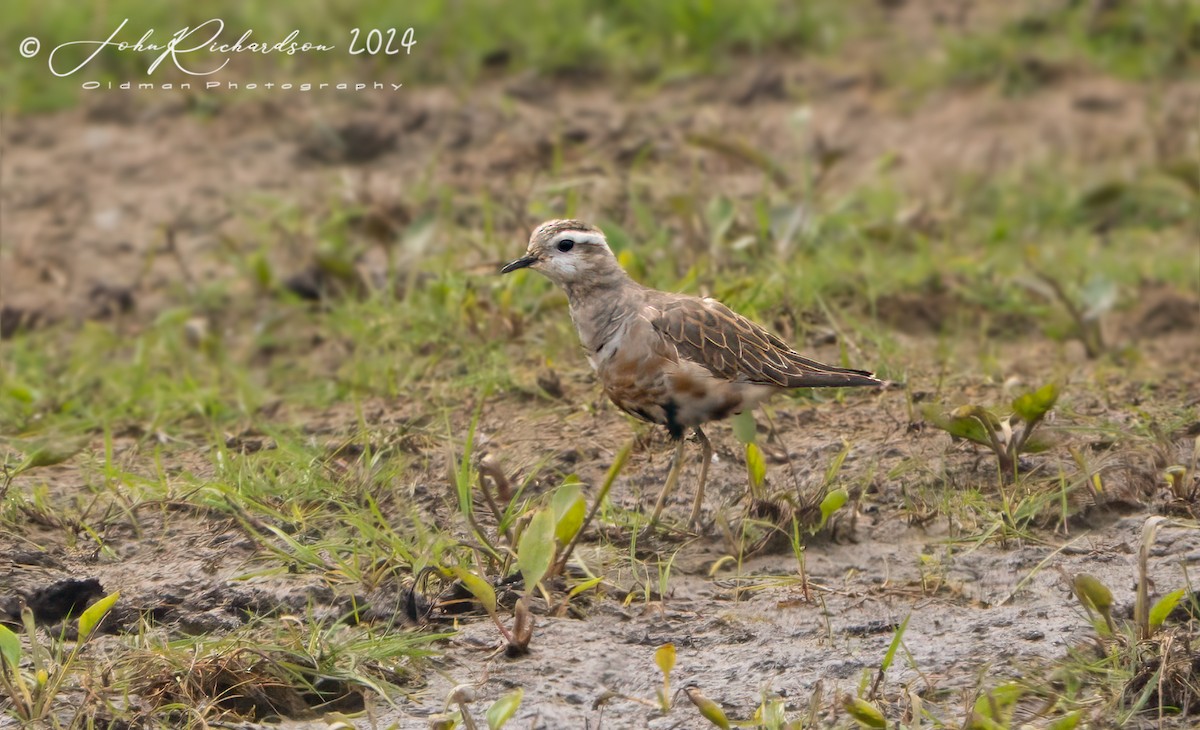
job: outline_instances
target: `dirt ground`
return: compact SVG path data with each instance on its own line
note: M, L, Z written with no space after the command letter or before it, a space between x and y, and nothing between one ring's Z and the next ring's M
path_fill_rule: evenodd
M429 174L459 196L451 204L465 223L481 222L480 195L496 202L496 229L511 236L516 254L531 223L521 215L529 189L552 174L556 145L564 141L567 170L583 179L589 209L605 209L628 193L617 181L635 157L655 172L698 165L732 195L763 185L761 171L688 142L689 135L732 135L792 157L814 140L845 153L826 185L847 190L878 173L878 159L894 154L893 177L920 194L931 214L953 201L958 176L996 174L1049 161L1121 169L1180 141L1171 120L1198 118L1200 83L1185 80L1151 91L1134 83L1082 74L1015 100L985 88L939 92L912 109L876 79L868 61L858 71L810 61L754 64L729 78L670 84L649 98L596 85L519 77L489 81L466 94L436 87L343 103L217 102L212 115L195 114L198 98L135 99L99 94L74 111L4 120L3 253L3 334L77 320L114 320L134 331L177 301L179 292L233 275L228 246L256 247L265 234L246 221L247 199L282 196L298 207L326 205L332 189L360 199L386 200ZM1070 437L1077 448L1104 454L1105 496L1028 540L963 542L979 526L959 524L936 496L995 479L990 461L932 428L921 428L909 408L940 376L934 363L914 355L905 390L776 404L766 447L771 487L812 492L847 435L854 438L841 476L862 486L852 512L805 549L806 583L787 544L769 546L740 565L712 566L730 551L714 520L744 513L745 466L728 424L709 430L718 456L709 478L706 537L643 546L673 561L666 594L637 595L658 576L635 575L607 540L586 540L580 554L605 580L603 595L586 603L583 618L539 616L530 656L512 660L495 654L496 630L485 618L441 616L433 628L457 628L399 704L367 703L377 726L426 727L456 684L477 684L478 708L518 686L526 693L513 727L702 727L700 718L682 697L666 716L652 706L660 676L652 655L666 641L677 645L676 686L693 685L743 720L772 692L800 710L819 692L822 721L847 721L829 714L833 698L873 676L899 624L910 616L902 654L888 674L889 685L943 702L946 724L961 724L983 677L1024 677L1091 641L1096 634L1071 593L1068 576L1087 571L1114 588L1119 616L1132 612L1140 533L1148 516L1168 511L1159 461L1187 461L1200 420L1167 435L1166 455L1082 430ZM19 598L41 601L48 623L101 592L122 591L116 625L130 632L145 613L182 634L218 634L236 627L244 610L332 618L343 614L357 596L306 573L241 580L261 550L227 514L166 505L104 536L111 555L51 521L0 534L0 610L13 616ZM603 400L581 357L563 356L561 402L531 404L518 393L497 393L480 411L479 444L515 479L549 458L552 471L574 471L593 490L630 432L630 424ZM1105 325L1142 352L1136 370L1116 376L1118 392L1152 394L1139 407L1151 418L1169 406L1200 407L1200 306L1193 293L1147 285L1135 304ZM1058 426L1142 418L1084 387L1103 366L1083 358L1075 345L1029 336L1006 346L997 370L1032 383L1067 367L1075 390ZM666 474L672 447L661 434L647 434L613 491L614 503L646 508ZM1200 533L1168 525L1151 551L1150 575L1158 588L1181 586L1200 563ZM440 526L455 521L445 447L438 445L408 487L423 514ZM903 349L914 354L934 348L941 304L916 298L895 302ZM15 491L45 484L54 499L82 499L87 492L87 458L18 478ZM354 432L358 416L348 407L307 415L315 435L332 438ZM365 412L382 431L421 414L419 404L378 399ZM987 403L1004 398L1005 388L959 377L956 392ZM213 467L199 451L167 466L203 477ZM796 98L803 98L811 134L794 134ZM803 348L818 358L837 359L836 344L813 342ZM281 270L296 272L294 250L272 251ZM667 508L682 516L691 498L684 487ZM326 727L311 716L269 726ZM114 454L133 448L138 437L117 435ZM682 485L699 474L692 446ZM406 222L428 211L399 209L390 214ZM116 652L120 638L105 636L102 651ZM893 692L891 707L912 706ZM569 403L595 404L586 414ZM472 261L480 272L496 262Z

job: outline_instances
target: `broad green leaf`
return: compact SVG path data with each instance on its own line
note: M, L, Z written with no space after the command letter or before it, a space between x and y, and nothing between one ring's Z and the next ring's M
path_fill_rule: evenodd
M845 694L843 698L843 707L852 718L862 726L868 728L886 728L888 723L880 710L872 704L860 698Z
M119 598L119 592L115 592L98 600L84 611L78 619L78 634L81 640L90 636L94 629L109 611Z
M950 414L954 418L969 418L977 420L983 425L988 426L993 430L998 430L1002 428L1002 422L993 412L979 405L965 405L957 408Z
M838 510L845 505L849 497L848 491L843 488L838 488L828 493L824 498L820 504L821 518L819 529L824 527L830 517Z
M971 416L946 414L936 404L927 404L922 410L923 417L935 427L945 431L955 438L961 438L990 447L992 442L987 430L977 418Z
M731 724L720 706L702 694L698 688L689 687L684 690L689 699L698 709L701 715L713 725L724 730L730 730Z
M0 624L0 658L6 666L10 667L15 672L19 664L21 653L21 646L19 637L13 631Z
M764 456L760 448L754 443L746 443L745 447L746 455L745 455L748 473L752 487L756 490L761 487L765 479L766 469L766 465Z
M1056 383L1050 383L1035 391L1021 395L1012 401L1013 411L1023 420L1028 423L1035 423L1041 420L1054 406L1059 395L1059 389Z
M556 523L561 520L563 516L572 505L575 500L580 498L581 494L581 485L572 475L555 491L551 499L551 506Z
M990 447L993 445L989 433L978 419L971 417L952 417L940 422L935 421L935 425L944 430L954 437L967 440L982 445Z
M735 415L732 420L732 425L734 434L738 441L744 444L750 444L755 442L757 433L757 427L752 410L747 409Z
M459 566L453 566L450 570L464 585L468 590L483 606L490 615L495 615L497 606L497 599L493 586L484 579Z
M669 675L675 664L676 656L675 646L672 642L660 646L656 651L654 657L655 663L662 672L665 677Z
M511 719L519 707L523 697L523 688L518 687L512 692L496 700L488 709L485 716L490 730L499 730Z
M545 575L553 560L555 552L555 526L553 513L547 509L541 509L536 512L523 532L518 542L517 555L518 566L524 578L526 591L531 593Z
M581 494L581 486L576 483L562 485L555 493L551 502L555 523L555 537L559 545L564 547L569 544L581 528L586 515L586 503Z
M1175 608L1186 593L1185 589L1178 589L1163 596L1154 603L1149 613L1149 622L1152 627L1161 626Z

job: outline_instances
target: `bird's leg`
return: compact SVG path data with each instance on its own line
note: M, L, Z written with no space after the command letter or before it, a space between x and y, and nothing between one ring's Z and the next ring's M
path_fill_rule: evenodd
M700 475L689 523L692 528L699 530L700 526L700 516L707 476L713 453L711 442L698 426L695 430L695 435L701 446L702 450Z
M665 505L665 501L677 484L682 464L683 451L685 442L681 437L678 441L672 464L665 483L661 491L650 519L650 526L656 525Z

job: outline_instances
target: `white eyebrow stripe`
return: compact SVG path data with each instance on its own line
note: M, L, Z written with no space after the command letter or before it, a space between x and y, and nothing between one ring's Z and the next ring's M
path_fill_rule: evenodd
M578 243L600 245L607 245L603 236L594 233L583 231L571 231L567 230L557 234L551 241L552 244L556 244L562 240L569 239Z

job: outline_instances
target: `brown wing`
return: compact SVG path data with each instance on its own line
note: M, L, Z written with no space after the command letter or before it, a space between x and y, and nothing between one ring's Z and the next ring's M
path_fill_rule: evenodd
M793 350L783 341L748 319L734 312L715 300L690 298L667 299L657 305L658 315L650 319L654 328L675 345L681 357L700 363L715 375L729 380L789 388L808 387L878 386L882 383L866 371L833 367L805 358Z

